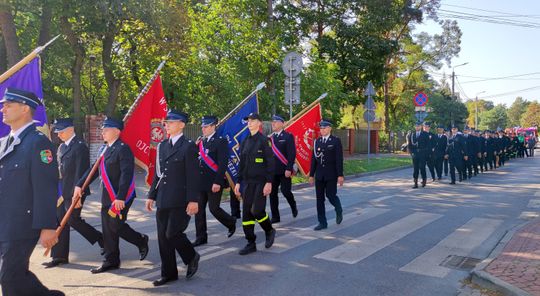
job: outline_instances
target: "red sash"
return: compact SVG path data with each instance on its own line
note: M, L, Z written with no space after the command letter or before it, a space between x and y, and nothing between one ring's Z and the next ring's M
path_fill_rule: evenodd
M111 201L113 203L116 199L117 194L116 194L109 178L105 167L105 163L104 156L101 156L100 164L99 168L103 183L107 191ZM135 190L135 184L134 180L135 176L134 175L128 190L126 198L125 203L127 203L133 198ZM121 219L123 218L119 210L115 209L114 204L111 204L108 214L115 219L118 215Z
M203 141L202 139L199 143L199 150L201 157L201 158L207 166L215 172L217 172L218 168L218 166L214 160L207 154L205 148L204 150Z
M285 157L279 150L276 146L274 142L273 136L270 137L272 145L272 150L275 156L285 165L289 164L288 163L288 161Z

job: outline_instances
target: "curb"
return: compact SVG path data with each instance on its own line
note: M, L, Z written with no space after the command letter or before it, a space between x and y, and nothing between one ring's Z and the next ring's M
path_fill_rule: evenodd
M396 171L409 168L412 168L412 165L407 165L403 166L391 168L371 172L367 172L349 175L343 176L346 178L353 178L351 179L362 177L375 175L385 173ZM308 183L300 183L298 184L292 185L292 189L301 189L306 188L312 186Z
M484 271L487 266L501 254L504 248L518 230L522 229L525 226L538 220L536 220L526 222L516 226L507 232L488 256L488 257L475 267L471 273L470 277L472 282L486 288L498 291L505 295L514 296L531 296L531 294L500 279Z

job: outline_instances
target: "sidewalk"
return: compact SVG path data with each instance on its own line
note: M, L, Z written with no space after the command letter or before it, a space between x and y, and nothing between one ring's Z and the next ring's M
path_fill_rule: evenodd
M370 158L376 158L395 157L410 157L410 154L406 153L397 152L395 153L372 153L370 154ZM346 152L344 152L344 159L367 159L367 154L365 153L359 153L349 154Z
M472 274L472 282L482 286L500 291L505 295L536 295L540 296L540 219L536 218L516 230L510 232L505 236L494 250L491 257L487 259L474 270Z

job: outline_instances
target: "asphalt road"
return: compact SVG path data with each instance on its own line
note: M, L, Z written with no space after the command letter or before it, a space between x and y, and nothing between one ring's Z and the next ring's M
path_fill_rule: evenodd
M342 225L335 225L333 208L327 203L328 229L317 233L311 229L317 224L314 191L311 187L294 191L300 210L299 217L293 219L284 197L280 201L282 222L278 225L275 245L270 249L264 249L264 232L256 225L259 245L258 252L242 257L236 253L245 245L239 220L237 233L230 239L226 238L226 228L219 224L209 212L209 244L198 248L202 258L197 275L188 281L183 278L169 285L154 289L151 282L161 276L154 215L143 210L146 188L138 186L138 197L132 208L128 220L132 227L150 236L150 252L147 260L139 261L137 247L121 242L122 269L109 273L93 275L88 270L100 264L99 248L88 244L79 234L72 232L72 244L69 264L54 269L44 269L40 264L49 259L42 257L43 249L37 246L31 260L31 269L48 287L61 290L70 295L297 295L456 295L471 266L449 267L443 265L460 263L461 257L483 260L508 230L536 217L540 211L539 158L513 160L502 168L482 174L469 181L451 186L447 178L421 189L411 189L411 169L407 169L354 179L346 179L346 185L337 190L343 204L345 217ZM95 194L89 198L82 215L92 224L99 227L99 197ZM195 239L193 218L188 231L188 237ZM185 268L178 257L180 275L185 274ZM228 211L228 202L222 205Z

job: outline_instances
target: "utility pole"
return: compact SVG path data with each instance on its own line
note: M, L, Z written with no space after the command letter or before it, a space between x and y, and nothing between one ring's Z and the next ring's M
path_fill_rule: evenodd
M476 94L475 103L475 129L478 129L478 95L486 92L487 91L483 91L481 92L480 92Z
M465 63L457 65L457 66L452 67L452 80L451 95L454 100L455 98L455 73L454 69L458 67L463 66L468 64L468 62L465 62Z

